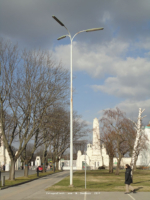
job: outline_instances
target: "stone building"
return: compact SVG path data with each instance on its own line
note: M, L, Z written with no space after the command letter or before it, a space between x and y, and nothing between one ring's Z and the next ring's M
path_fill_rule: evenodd
M143 127L144 128L143 131L145 131L145 135L146 134L148 139L147 142L146 147L147 145L147 149L142 150L139 155L138 158L137 162L136 163L137 166L150 166L150 120L149 123L147 126Z
M0 166L1 168L4 164L5 165L5 169L7 172L8 167L10 164L10 158L7 150L4 145L3 138L1 132L1 124L0 127Z
M10 157L6 148L5 147L3 140L3 138L1 132L1 125L0 128L0 167L2 168L3 165L5 165L5 171L9 171L11 163ZM21 166L21 162L20 158L18 158L15 164L15 169L18 170L18 168L22 167Z

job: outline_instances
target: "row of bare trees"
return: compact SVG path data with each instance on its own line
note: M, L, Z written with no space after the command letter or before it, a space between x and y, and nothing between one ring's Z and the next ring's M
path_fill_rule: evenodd
M69 145L69 113L67 109L68 108L69 78L69 74L67 70L62 67L61 63L54 62L50 53L46 51L36 50L34 51L20 50L17 45L13 45L11 42L0 39L0 61L1 65L0 88L0 113L2 138L11 160L10 175L10 180L15 180L15 162L21 155L21 157L25 164L25 176L28 176L28 163L32 160L34 153L39 146L44 145L43 158L43 164L47 156L47 150L50 144L53 152L53 162L56 162L56 157L59 158ZM84 122L79 121L80 117L74 112L74 140L76 140L83 136L85 133L84 127L86 126ZM14 143L17 144L17 153L13 152L13 147ZM27 154L28 144L32 143L30 151L30 154Z
M116 157L117 159L117 166L115 174L118 175L119 173L120 166L121 162L121 160L125 155L132 156L133 150L134 145L137 133L135 129L134 123L126 117L125 113L123 112L118 108L114 109L109 109L104 111L103 116L100 121L101 123L101 131L102 135L101 140L105 145L107 152L109 156L109 173L113 173L113 158ZM147 148L145 144L146 144L147 136L143 133L145 132L141 132L139 147L138 149L137 156L137 158L140 152L140 151ZM133 164L136 165L136 162Z
M49 140L46 141L44 145L45 145L43 157L43 163L46 163L47 153L47 148L50 147L50 151L52 152L50 157L51 157L53 165L55 162L56 164L56 169L58 169L58 163L60 159L63 155L66 150L70 147L70 112L67 111L63 108L57 107L52 114L53 116L56 115L58 116L56 118L50 117L48 116L47 120L49 121L50 120L51 121L47 123L47 127L45 123L45 126L44 126L47 131L47 135L49 135ZM86 135L88 131L86 122L81 120L81 116L77 115L78 114L74 112L73 115L73 142L76 142Z
M35 159L34 153L36 149L37 149L37 153L36 154L40 156L42 158L43 168L44 170L46 164L48 160L48 158L52 158L52 163L54 166L56 162L56 171L58 168L58 164L59 160L63 157L64 152L69 148L70 144L70 123L69 121L70 117L70 113L63 108L59 107L60 108L56 107L54 111L46 115L43 123L43 130L41 131L43 136L43 144L39 144L41 145L36 148L35 148L34 144L29 143L24 151L21 155L21 159L23 160L26 165ZM80 139L84 136L85 136L88 130L85 121L81 121L81 117L74 113L73 118L74 116L73 127L74 127L73 132L74 135L73 140L76 144L80 143L82 142L77 140ZM28 174L28 167L25 167L25 174L23 175L27 176ZM53 170L55 170L55 167L53 167Z

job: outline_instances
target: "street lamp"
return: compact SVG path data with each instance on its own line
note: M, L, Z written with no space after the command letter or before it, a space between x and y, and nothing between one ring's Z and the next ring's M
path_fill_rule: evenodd
M73 186L73 106L72 89L72 44L73 40L77 34L78 34L82 32L89 32L102 30L105 28L95 28L84 30L77 32L72 38L70 33L69 31L66 27L56 16L51 16L62 26L64 26L68 33L68 35L64 35L58 38L57 40L60 40L66 38L68 36L70 39L71 44L70 53L70 186Z

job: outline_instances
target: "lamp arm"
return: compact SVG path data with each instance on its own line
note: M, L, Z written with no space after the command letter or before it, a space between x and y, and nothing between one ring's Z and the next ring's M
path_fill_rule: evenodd
M68 36L69 36L71 40L71 35L69 31L66 26L64 26L68 33L67 37Z
M86 30L84 30L77 32L72 38L72 42L73 40L77 34L81 33L82 32L86 32Z

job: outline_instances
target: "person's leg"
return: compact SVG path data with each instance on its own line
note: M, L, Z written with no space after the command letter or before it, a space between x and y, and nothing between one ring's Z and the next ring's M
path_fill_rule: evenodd
M126 184L126 192L129 192L129 186L130 185Z
M134 190L134 189L130 184L129 187L133 192Z

